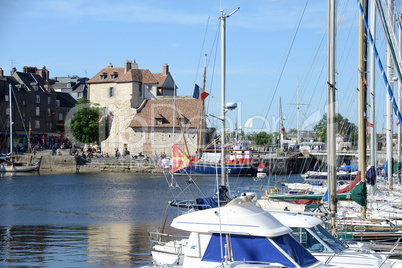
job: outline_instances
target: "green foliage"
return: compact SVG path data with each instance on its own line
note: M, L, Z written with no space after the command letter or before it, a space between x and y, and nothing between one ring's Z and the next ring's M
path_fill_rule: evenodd
M90 106L89 102L85 99L81 99L76 105L74 109L75 109L75 113L69 123L73 137L78 141L84 143L91 143L98 142L99 134L99 128L100 126L99 121L101 113L100 112L100 108L97 108L96 105Z
M257 133L253 135L253 142L257 145L266 145L271 143L272 139L272 134L269 134L263 131L258 133Z
M352 141L352 145L356 145L355 144L357 140L357 126L349 121L348 119L343 117L341 114L337 113L335 116L335 131L343 136L347 136ZM328 115L324 114L322 119L313 127L314 131L316 131L316 135L318 140L323 142L327 142L327 116Z

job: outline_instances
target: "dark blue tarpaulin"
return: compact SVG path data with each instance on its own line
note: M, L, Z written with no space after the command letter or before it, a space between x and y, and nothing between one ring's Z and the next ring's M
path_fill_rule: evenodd
M241 235L230 235L230 241L232 252L233 261L248 261L270 263L276 262L288 267L296 267L296 265L286 256L273 245L270 240L265 237L261 237ZM308 266L318 261L293 238L289 235L284 235L274 239L277 244L297 262L300 266ZM221 262L222 258L221 253L225 254L226 235L213 234L202 259L202 261ZM221 237L223 241L219 241Z
M211 197L201 197L203 198L198 198L197 197L196 202L199 206L198 207L199 210L203 210L211 208L214 208L218 206L217 202Z

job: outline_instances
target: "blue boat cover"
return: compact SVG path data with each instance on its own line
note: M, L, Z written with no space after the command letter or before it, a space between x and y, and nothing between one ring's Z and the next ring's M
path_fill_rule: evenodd
M287 253L302 267L309 266L317 262L318 260L308 251L298 242L290 235L284 235L271 239L278 245Z
M218 206L217 202L211 197L201 197L203 198L198 198L197 197L196 202L199 206L198 207L199 210L203 210L211 208L214 208Z
M286 256L273 245L270 240L265 237L250 236L242 235L230 235L231 247L232 251L233 261L248 261L270 263L279 263L287 267L296 267L296 265ZM289 235L285 235L273 239L292 259L302 267L308 266L317 262L317 259L297 242L294 238ZM222 256L227 255L225 251L226 235L213 234L202 259L202 261L216 262L221 262L223 258Z
M350 165L342 165L344 166L340 166L339 169L340 171L353 172L358 171L359 167L358 166Z

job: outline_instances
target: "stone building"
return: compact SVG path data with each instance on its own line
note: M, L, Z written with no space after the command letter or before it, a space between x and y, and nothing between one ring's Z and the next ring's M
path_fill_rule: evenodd
M130 151L134 151L130 147L130 141L133 131L129 126L138 109L141 109L145 104L147 100L155 100L163 96L173 96L175 93L175 83L169 71L169 66L165 63L162 73L152 73L147 69L139 69L137 62L127 60L123 67L115 67L110 63L87 82L89 86L88 94L91 104L98 104L103 110L103 128L99 133L104 133L104 137L100 137L102 151L112 153L117 147L121 152L126 145Z
M56 77L50 80L50 82L55 92L61 92L70 94L75 100L78 100L82 98L87 99L87 96L88 86L86 82L89 80L87 77L79 77L76 75L71 75L73 76L61 77Z
M0 67L0 153L9 152L10 116L12 114L13 130L13 144L15 147L12 151L21 150L25 150L28 145L28 135L30 131L30 142L34 144L38 143L45 148L49 146L51 141L50 136L54 140L63 135L64 131L65 118L70 109L75 105L75 100L61 95L61 93L55 92L49 81L49 72L44 66L41 70L35 67L24 66L21 73L14 67L11 71L10 76L6 76ZM10 98L12 109L10 113ZM11 84L11 97L9 94Z
M136 154L140 152L147 155L159 154L164 152L168 155L171 155L172 144L176 144L186 153L190 156L196 156L196 152L200 147L204 147L206 142L211 139L213 129L206 129L202 114L203 108L203 101L189 97L178 97L174 99L171 97L163 97L157 100L148 100L144 106L137 113L129 125L131 132L129 143L126 145Z

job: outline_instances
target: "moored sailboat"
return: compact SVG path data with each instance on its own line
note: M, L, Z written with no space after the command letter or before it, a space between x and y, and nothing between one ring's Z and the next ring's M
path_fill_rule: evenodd
M9 139L10 153L7 155L0 156L0 172L24 172L39 171L41 162L41 158L39 161L32 163L28 162L17 162L16 157L12 155L13 153L13 126L12 101L12 86L9 82L9 97L8 95L9 101Z

